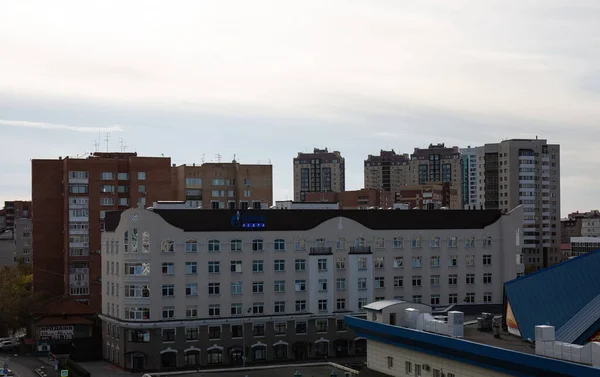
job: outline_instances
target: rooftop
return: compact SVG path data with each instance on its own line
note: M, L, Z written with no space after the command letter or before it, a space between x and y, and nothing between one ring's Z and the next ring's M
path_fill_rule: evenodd
M482 332L477 329L477 324L464 325L464 339L470 341L486 345L529 354L535 354L535 348L532 348L530 343L524 341L520 338L510 334L505 331L501 331L500 338L495 338L492 332Z
M247 370L243 371L237 370L227 371L223 371L223 369L211 371L209 370L205 370L200 373L195 372L193 373L181 375L179 376L210 377L241 377L245 376L250 377L293 377L295 372L299 370L303 377L330 377L332 371L334 370L338 373L338 377L344 377L344 371L333 367L329 365L307 365L305 366L300 365L296 366L276 366L263 369Z
M384 210L380 211L358 210L293 209L284 211L262 210L252 210L240 211L234 210L190 209L155 209L153 212L160 216L169 224L182 230L191 232L212 231L239 231L243 229L254 231L303 231L312 229L329 220L337 218L344 218L355 221L370 229L377 230L411 230L434 229L482 229L497 222L502 216L500 210L443 210L409 211ZM110 232L115 230L120 222L122 211L107 212L106 219L106 231Z

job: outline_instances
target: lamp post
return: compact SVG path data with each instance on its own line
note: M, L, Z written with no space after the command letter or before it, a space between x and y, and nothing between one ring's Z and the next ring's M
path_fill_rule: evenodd
M246 312L242 311L242 321L243 341L243 348L242 352L243 368L247 367L246 366L246 340L245 321L245 313ZM252 309L248 308L246 313L250 313Z

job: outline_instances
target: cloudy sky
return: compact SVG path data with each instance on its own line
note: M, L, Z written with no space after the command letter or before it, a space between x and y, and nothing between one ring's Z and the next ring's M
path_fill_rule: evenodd
M436 142L463 146L538 136L562 145L562 212L600 208L597 172L600 143L600 3L596 0L369 0L137 1L3 1L0 17L0 201L30 197L30 159L80 155L92 151L99 131L110 132L109 150L120 150L119 140L138 155L168 155L178 164L234 158L246 163L274 163L275 200L292 197L292 159L297 152L323 146L342 151L347 163L347 187L354 190L363 186L362 160L384 148L404 152Z

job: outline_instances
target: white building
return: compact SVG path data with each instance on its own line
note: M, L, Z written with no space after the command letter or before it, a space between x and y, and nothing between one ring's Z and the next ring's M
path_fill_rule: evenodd
M107 214L106 230L102 236L103 323L106 358L120 352L120 357L110 359L124 367L136 369L214 364L239 364L245 348L251 361L352 355L364 352L364 347L343 325L344 314L361 313L365 303L393 298L440 307L458 303L482 303L499 304L503 302L503 283L522 273L519 238L523 213L519 207L503 216L498 210L476 211L374 211L344 210L280 211L249 210L242 213L224 210L162 209L147 210L140 208ZM244 336L243 328L252 333Z
M581 237L600 237L600 216L592 216L590 217L583 217L581 220Z

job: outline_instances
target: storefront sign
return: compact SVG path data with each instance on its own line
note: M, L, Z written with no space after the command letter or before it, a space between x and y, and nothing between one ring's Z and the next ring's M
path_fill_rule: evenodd
M73 326L43 326L39 328L39 337L42 339L67 340L74 339L74 330Z
M265 216L253 215L241 215L239 211L231 217L230 221L231 225L235 228L265 228Z

